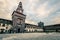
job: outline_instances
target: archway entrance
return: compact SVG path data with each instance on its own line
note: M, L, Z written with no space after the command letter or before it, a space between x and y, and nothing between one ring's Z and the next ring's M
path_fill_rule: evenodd
M18 33L20 33L20 28L18 28Z

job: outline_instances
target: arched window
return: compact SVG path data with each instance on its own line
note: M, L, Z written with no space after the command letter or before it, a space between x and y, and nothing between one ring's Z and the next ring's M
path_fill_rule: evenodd
M5 26L4 22L2 26L5 27Z
M7 24L5 24L5 27L7 27Z
M3 23L1 23L1 28L3 25Z
M6 26L6 29L9 30L12 26L10 24Z

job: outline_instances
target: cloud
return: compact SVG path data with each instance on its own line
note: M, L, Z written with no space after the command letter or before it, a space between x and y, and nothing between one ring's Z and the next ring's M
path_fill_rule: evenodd
M51 24L49 25L54 24L60 24L60 16L58 16L52 19L51 20L48 25Z
M8 17L9 13L8 15L9 12L7 6L7 2L3 0L0 0L0 17L5 18L10 18ZM7 15L7 16L6 17L6 15Z
M40 20L43 21L45 24L52 24L53 23L53 21L51 21L51 20L53 20L53 19L58 20L59 18L57 16L59 16L54 14L54 12L56 12L58 9L60 9L60 6L59 5L60 5L60 1L59 0L0 0L0 18L10 19L11 20L11 17L12 17L11 15L13 11L16 10L17 7L19 2L22 1L23 4L24 14L26 14L26 21L27 23L31 23L31 24L37 24ZM51 18L51 14L53 18ZM55 16L57 17L57 18L55 19ZM59 23L59 22L56 22L56 23ZM58 13L60 13L59 11ZM49 22L50 20L51 22ZM59 14L60 15L60 14ZM54 16L55 15L55 16ZM54 17L53 16L54 16Z
M17 5L16 0L11 0L13 1L9 0L0 0L0 18L9 19L11 20L11 15L14 9L16 9L15 6Z
M55 24L57 24L55 23L60 24L60 17L55 18L53 19L53 23Z
M46 2L42 4L37 8L36 13L37 16L43 18L41 17L45 17L49 14L47 14L46 8L48 4L48 2ZM45 16L45 15L46 15L46 16Z
M30 20L26 20L26 23L35 24L36 26L36 22Z

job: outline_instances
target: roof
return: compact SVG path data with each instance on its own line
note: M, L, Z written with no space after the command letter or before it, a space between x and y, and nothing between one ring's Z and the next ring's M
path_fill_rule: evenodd
M26 23L24 24L26 25L37 26L37 25Z
M41 27L37 27L39 26L33 24L25 23L26 27L28 26L26 25L31 25L27 27L32 27L40 29L39 28Z
M52 25L46 25L45 27L56 26L60 26L60 24L56 24Z
M13 20L11 20L0 18L0 20L12 21Z
M15 11L12 13L13 16L14 12L15 12L22 15L27 16L25 14Z
M0 23L3 23L12 24L12 20L11 20L0 18ZM2 20L2 21L1 22L1 20Z

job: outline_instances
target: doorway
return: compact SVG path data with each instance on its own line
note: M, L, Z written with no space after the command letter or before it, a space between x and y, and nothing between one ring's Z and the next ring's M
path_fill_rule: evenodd
M18 33L20 33L20 28L18 28Z

